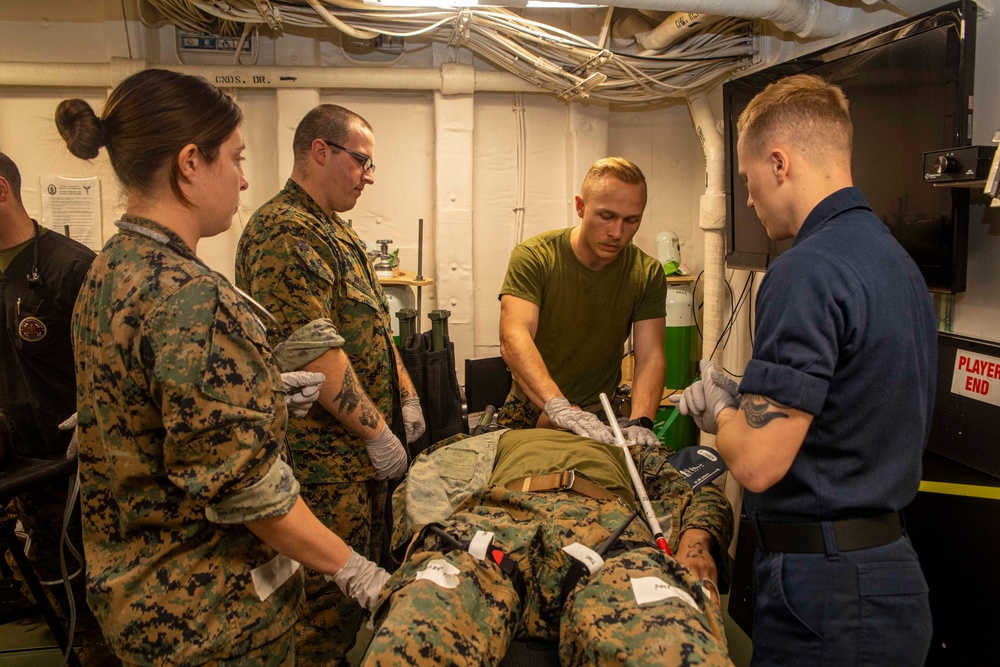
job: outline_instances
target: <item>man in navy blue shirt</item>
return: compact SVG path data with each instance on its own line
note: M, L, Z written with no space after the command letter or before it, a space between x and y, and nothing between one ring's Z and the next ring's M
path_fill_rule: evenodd
M931 622L926 584L915 553L902 528L899 511L913 500L919 486L921 457L928 436L935 386L937 321L925 283L913 261L870 209L861 191L853 187L850 167L852 130L847 101L841 89L812 75L796 75L772 84L752 100L738 120L739 173L746 179L753 206L772 240L795 237L794 246L776 259L765 275L759 291L753 354L739 388L708 362L702 362L702 380L686 391L679 408L717 436L717 446L733 475L746 489L744 507L753 524L758 544L754 562L755 601L753 665L922 665L929 647Z

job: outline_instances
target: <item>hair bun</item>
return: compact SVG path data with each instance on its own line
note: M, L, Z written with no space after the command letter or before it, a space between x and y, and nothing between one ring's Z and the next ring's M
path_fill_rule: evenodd
M107 132L103 122L97 116L88 102L78 98L61 101L55 112L55 122L60 135L64 140L68 148L72 154L83 159L92 159L98 156L101 147L107 144Z

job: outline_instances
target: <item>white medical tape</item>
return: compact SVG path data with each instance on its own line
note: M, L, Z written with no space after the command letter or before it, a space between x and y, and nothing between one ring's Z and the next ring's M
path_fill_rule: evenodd
M300 563L281 554L279 554L269 562L252 570L251 575L255 591L260 601L265 601L272 593L283 585L289 578L295 574L300 567Z
M468 553L478 560L481 561L485 559L487 555L487 551L494 538L494 533L480 530L478 530L468 546Z
M562 549L575 559L583 564L588 570L591 575L601 570L604 565L604 560L600 555L588 547L580 543L575 542L565 546Z
M641 607L659 603L672 598L677 598L688 604L697 611L701 612L700 608L693 598L688 592L667 583L656 577L642 577L630 579L637 604Z
M433 559L426 564L424 569L416 574L415 580L427 580L443 588L452 589L457 588L459 581L458 576L461 572L458 568L442 559Z

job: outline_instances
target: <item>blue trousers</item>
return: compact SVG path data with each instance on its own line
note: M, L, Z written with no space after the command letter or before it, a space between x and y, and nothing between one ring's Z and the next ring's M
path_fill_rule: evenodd
M795 554L757 550L754 560L755 601L752 663L754 667L793 665L812 667L878 667L922 667L929 649L932 631L927 584L909 539L905 536L888 545L864 550L840 552L833 549L823 554Z

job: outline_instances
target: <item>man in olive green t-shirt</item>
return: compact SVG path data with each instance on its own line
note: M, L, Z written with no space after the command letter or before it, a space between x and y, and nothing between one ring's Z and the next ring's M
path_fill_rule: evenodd
M640 226L647 195L645 179L638 167L624 158L607 158L597 161L588 172L575 202L580 226L546 232L521 243L513 250L501 292L500 339L501 353L514 377L513 389L498 413L499 424L512 428L527 428L549 424L608 443L614 442L611 430L588 410L599 407L599 393L612 394L621 379L621 360L625 342L632 331L635 360L631 418L624 435L640 444L654 444L657 438L650 429L661 399L665 366L664 349L666 282L660 263L630 243Z

